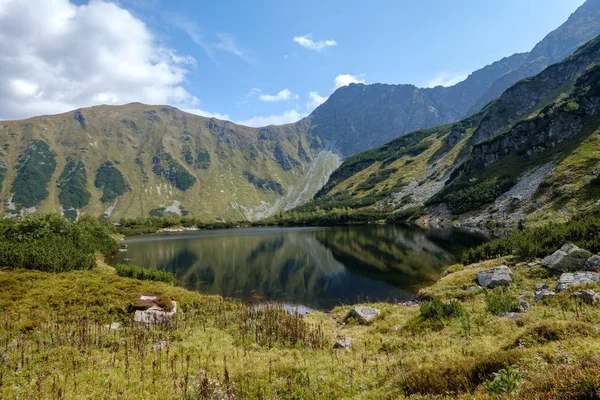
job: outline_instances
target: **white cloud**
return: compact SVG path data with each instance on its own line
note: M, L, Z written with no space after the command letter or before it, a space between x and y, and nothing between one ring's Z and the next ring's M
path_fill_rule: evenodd
M443 72L428 82L424 87L432 88L438 86L443 86L445 87L452 86L466 79L470 75L467 73L449 73Z
M297 43L304 48L317 51L321 51L328 47L334 46L338 45L335 40L328 40L316 41L312 40L312 34L308 34L303 36L294 36L293 41Z
M266 94L261 94L259 97L260 100L266 102L276 102L290 100L294 99L298 99L298 95L294 94L288 89L284 89L274 95Z
M282 125L295 122L306 116L306 115L301 113L296 110L288 110L282 114L278 115L263 116L253 117L249 119L236 122L239 124L252 127L261 127L271 125Z
M184 89L182 85L189 67L196 62L192 57L179 55L173 50L159 45L144 23L116 4L98 0L79 6L74 5L67 0L0 0L0 105L0 119L11 119L43 114L63 112L77 108L101 103L120 104L135 101L153 104L168 104L185 109L199 109L199 100ZM234 50L228 47L227 37L223 37L222 49Z
M306 104L307 109L314 109L323 103L328 99L328 97L320 96L318 92L314 91L312 91L308 93L309 100Z
M352 83L365 83L365 79L360 78L360 76L357 76L349 74L340 74L335 78L334 83L334 90L344 86L346 86Z

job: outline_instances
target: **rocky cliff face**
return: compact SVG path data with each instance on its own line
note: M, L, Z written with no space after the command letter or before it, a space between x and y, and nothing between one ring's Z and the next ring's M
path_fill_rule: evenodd
M372 150L349 157L332 175L327 185L316 195L315 206L334 207L338 204L348 207L391 212L399 219L422 216L429 221L442 221L473 225L483 225L491 223L510 223L520 220L540 221L559 210L566 216L592 206L600 196L600 165L597 152L600 141L600 35L582 47L570 57L535 76L522 81L507 90L502 96L479 113L456 123L410 133Z

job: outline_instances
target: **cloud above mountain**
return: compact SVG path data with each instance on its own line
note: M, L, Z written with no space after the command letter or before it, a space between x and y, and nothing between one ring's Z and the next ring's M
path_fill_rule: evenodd
M350 85L352 83L366 83L365 79L361 78L360 76L348 74L340 74L335 78L334 83L334 90L344 86Z
M200 109L200 101L183 87L188 69L195 65L195 59L160 45L145 24L126 10L113 3L102 1L92 1L86 5L77 6L66 0L0 0L0 108L0 119L17 119L35 115L64 112L75 108L100 104L120 104L136 101L153 104L170 104L199 113L211 114Z

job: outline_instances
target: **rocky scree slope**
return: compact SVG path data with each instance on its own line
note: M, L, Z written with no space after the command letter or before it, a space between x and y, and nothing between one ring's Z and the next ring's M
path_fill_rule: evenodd
M393 212L398 218L421 217L428 222L450 221L468 225L487 225L490 221L510 224L517 220L540 221L554 216L557 212L565 215L591 208L600 195L600 159L596 153L600 141L600 37L589 42L565 60L548 68L538 75L515 84L479 113L462 121L408 134L377 148L348 158L332 175L327 185L319 191L311 207L334 203L359 207L370 206L388 213Z

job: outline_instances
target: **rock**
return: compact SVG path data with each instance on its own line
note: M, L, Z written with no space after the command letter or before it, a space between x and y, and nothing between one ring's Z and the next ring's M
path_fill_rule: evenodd
M504 313L500 314L500 318L501 317L509 319L516 321L522 318L528 314L524 313L508 312L510 313Z
M595 208L600 208L600 200L598 200L595 204Z
M600 273L593 272L587 271L588 272L564 273L562 274L557 282L555 291L559 292L568 290L567 289L571 286L585 285L587 284L600 282Z
M535 261L527 263L527 266L532 267L539 265L540 265L540 262L538 261Z
M512 272L509 267L502 265L504 266L497 267L482 271L477 274L477 280L479 284L484 287L490 288L494 288L502 286L508 286L512 281Z
M572 244L567 244L552 254L544 258L541 263L544 267L563 272L569 272L584 269L586 268L586 263L591 254L587 251L580 248Z
M344 320L346 321L352 318L357 319L361 323L369 323L379 315L381 311L370 307L358 306L351 309Z
M159 341L153 345L151 349L153 351L161 351L167 348L170 344L168 341Z
M343 338L345 339L340 339L336 340L335 345L334 343L334 348L338 348L349 349L352 343L355 339L353 338Z
M116 330L120 328L121 324L118 322L114 322L110 324L105 326L107 328L111 330Z
M527 311L530 307L530 305L527 301L521 300L519 303L519 308L521 312Z
M587 270L593 270L596 268L600 267L600 256L598 255L593 255L587 260L586 264Z
M139 310L135 311L134 317L134 321L148 325L153 324L168 322L172 321L173 317L177 311L177 303L173 300L173 309L170 311L165 311L161 308L157 306L152 306L145 310Z
M552 297L556 294L555 293L547 289L542 289L542 290L535 293L534 300L536 302L538 302L544 299Z
M550 288L549 287L546 283L535 284L534 288L536 292L546 289Z
M482 286L470 286L468 289L469 292L474 292L482 288L480 287Z
M580 300L588 304L593 304L597 302L600 298L600 297L597 293L592 290L587 289L589 290L581 290L574 292L570 297L575 298Z

